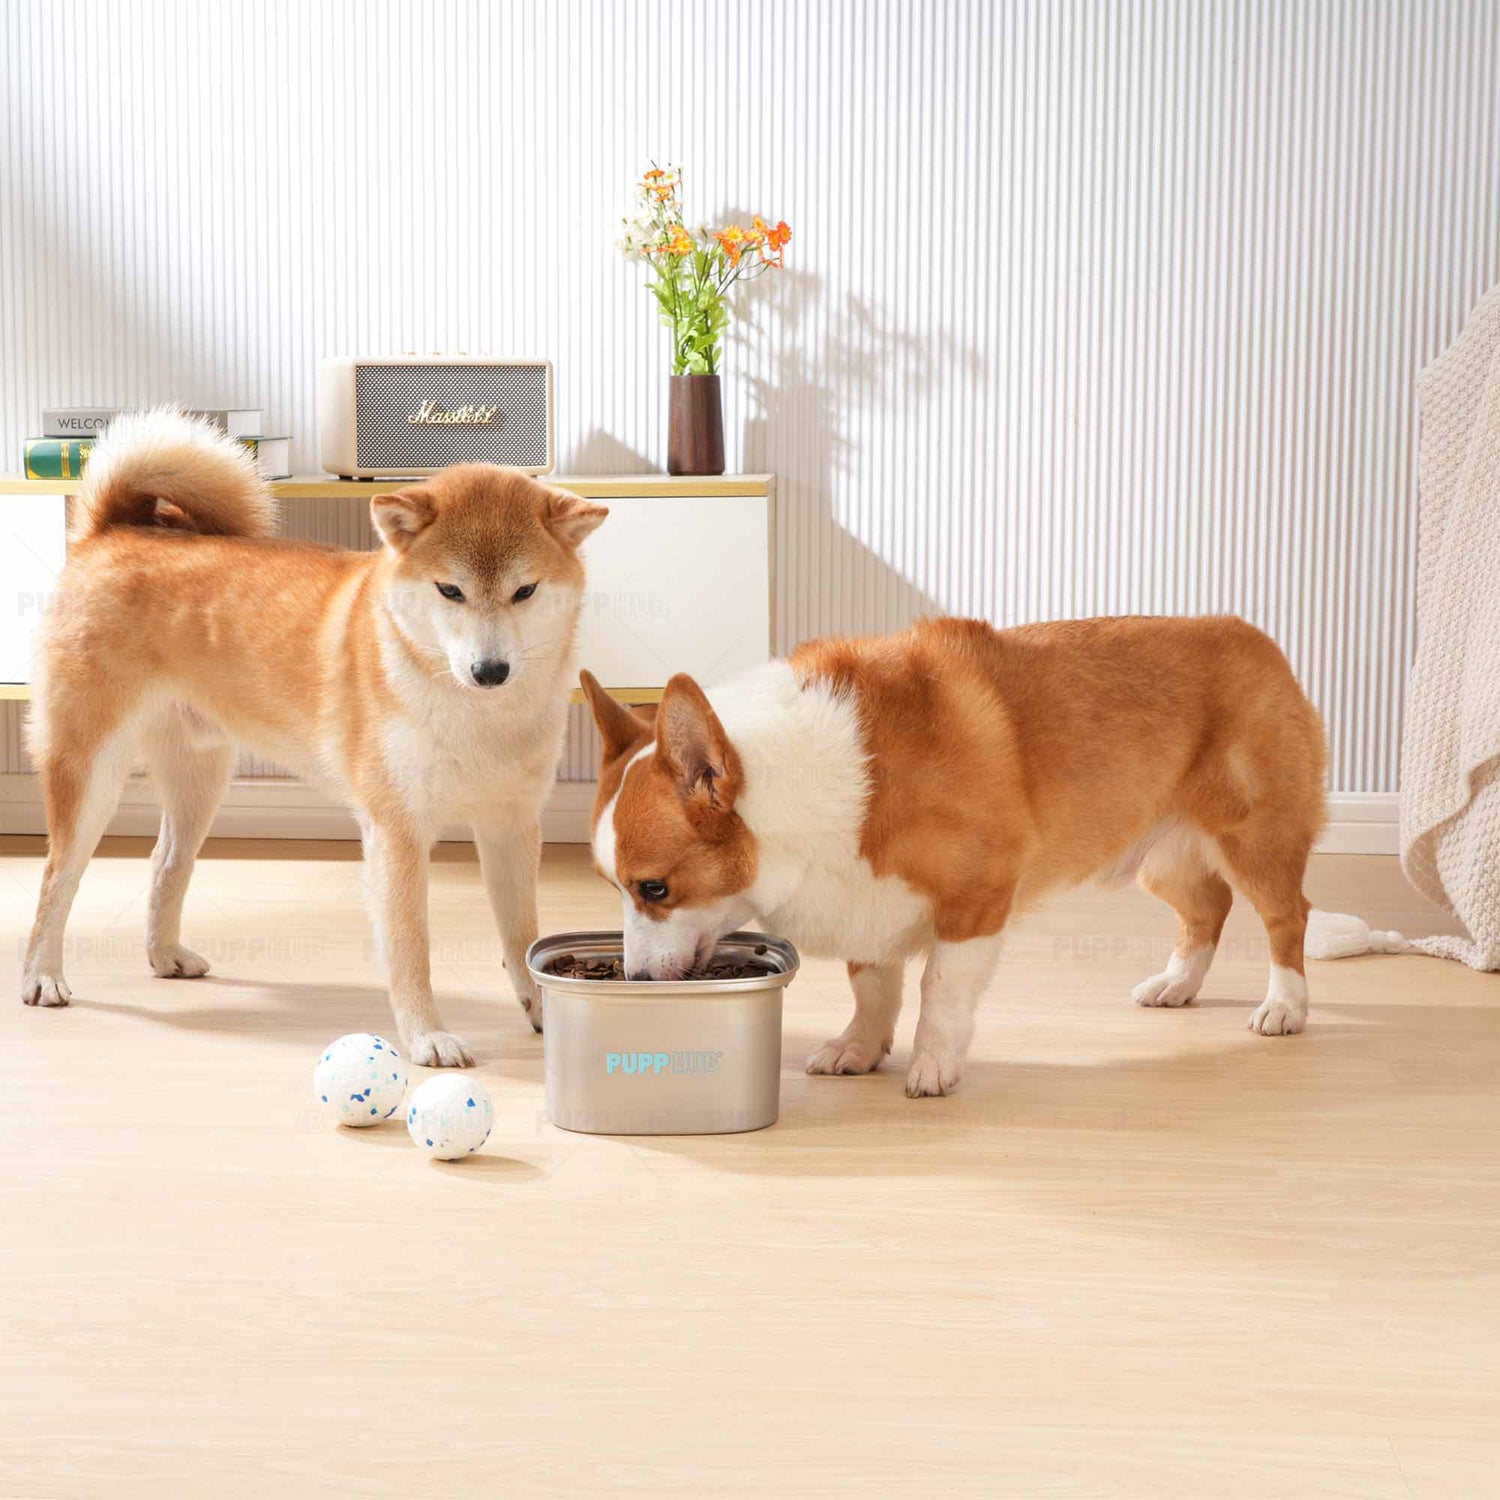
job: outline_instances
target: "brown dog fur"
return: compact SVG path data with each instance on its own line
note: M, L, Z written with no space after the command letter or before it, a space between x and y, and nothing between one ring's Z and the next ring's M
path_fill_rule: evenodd
M797 684L853 706L864 760L865 792L857 835L858 855L873 882L893 882L918 898L927 952L952 954L997 936L1011 917L1054 891L1094 877L1133 878L1175 906L1182 924L1175 969L1140 988L1141 1004L1177 1004L1192 997L1230 906L1229 876L1250 899L1268 928L1273 966L1300 976L1307 904L1301 891L1305 862L1324 820L1322 727L1278 647L1243 620L1118 618L1039 624L1001 631L977 621L933 619L890 638L808 642L789 659ZM654 727L626 720L591 690L606 749L596 819L610 808L609 871L640 920L692 926L681 908L757 907L759 830L740 816L739 759L751 760L759 726L736 722L734 683L706 698L688 679L673 679ZM861 951L832 954L849 960L857 995L865 972L899 956L874 952L860 933ZM1256 1030L1300 1030L1297 1005L1256 1012ZM670 901L642 902L639 881L668 879ZM704 811L703 776L717 794ZM815 795L803 822L818 816Z
M236 447L178 419L153 414L112 430L90 467L74 512L73 542L47 629L30 733L45 796L51 845L22 988L27 1003L63 1004L61 933L76 886L134 761L144 759L164 802L163 830L155 857L148 949L157 974L183 976L206 972L207 963L178 945L181 902L194 859L232 770L231 743L245 743L324 785L354 808L363 828L399 1029L416 1062L456 1064L469 1060L462 1043L440 1029L427 970L425 873L427 849L447 816L473 821L517 993L539 1025L540 1010L520 957L535 929L534 888L539 806L550 784L561 737L583 574L577 545L608 513L603 507L492 466L465 466L372 500L372 518L386 545L368 554L268 537L271 501ZM446 604L428 604L433 579L465 578L464 618L516 646L514 680L495 693L457 679L455 664L401 623L400 606L446 620ZM540 634L532 625L541 598L556 617ZM518 578L539 588L526 604L511 601Z

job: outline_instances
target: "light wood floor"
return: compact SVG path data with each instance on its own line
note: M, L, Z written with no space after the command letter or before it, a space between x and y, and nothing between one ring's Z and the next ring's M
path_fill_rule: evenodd
M475 864L455 849L434 870L435 977L445 1018L474 1045L498 1118L484 1155L449 1167L419 1158L398 1122L358 1134L323 1128L309 1112L309 1074L322 1043L349 1030L391 1028L350 851L338 845L211 846L190 895L185 940L213 958L217 973L195 983L152 980L143 965L144 843L115 841L87 874L68 941L73 1007L51 1013L0 1003L0 1495L810 1495L903 1492L996 1496L1488 1496L1500 1493L1500 980L1432 959L1376 958L1312 967L1313 1021L1301 1038L1259 1039L1243 1023L1264 987L1264 938L1239 906L1201 1003L1179 1013L1136 1010L1128 990L1166 957L1173 918L1143 894L1080 892L1021 925L984 1006L963 1091L948 1100L907 1101L899 1085L914 1018L908 1008L893 1063L869 1079L808 1079L800 1061L847 1018L842 970L810 961L789 994L781 1123L757 1135L692 1139L602 1139L557 1132L544 1118L540 1047L503 985ZM1404 889L1393 859L1322 857L1309 878L1314 901L1418 932L1444 925ZM543 929L617 924L615 900L574 848L547 855ZM0 938L15 974L40 870L38 840L0 839Z

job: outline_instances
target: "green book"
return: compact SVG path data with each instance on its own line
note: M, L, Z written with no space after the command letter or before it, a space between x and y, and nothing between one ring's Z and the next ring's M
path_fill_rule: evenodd
M75 479L80 477L96 440L46 437L25 440L24 474L27 479ZM236 439L252 456L263 479L279 479L289 477L290 437L247 436Z
M73 479L79 477L95 444L94 439L64 438L34 438L25 441L24 470L26 479Z

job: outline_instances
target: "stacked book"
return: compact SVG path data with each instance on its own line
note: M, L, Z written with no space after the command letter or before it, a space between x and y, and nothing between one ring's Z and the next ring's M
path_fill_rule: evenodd
M113 419L131 408L95 407L49 408L42 413L43 437L25 440L24 471L26 479L72 479L81 475L95 442ZM187 411L187 415L206 420L240 442L251 454L262 477L269 479L290 478L290 437L263 435L264 413L257 409L224 408Z

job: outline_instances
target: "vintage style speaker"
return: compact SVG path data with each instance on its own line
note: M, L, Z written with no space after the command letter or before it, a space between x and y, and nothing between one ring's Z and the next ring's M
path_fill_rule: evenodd
M535 474L551 471L554 461L553 383L551 362L490 359L436 354L426 357L334 357L318 362L320 458L324 470L344 478L418 478L460 462L491 462Z

